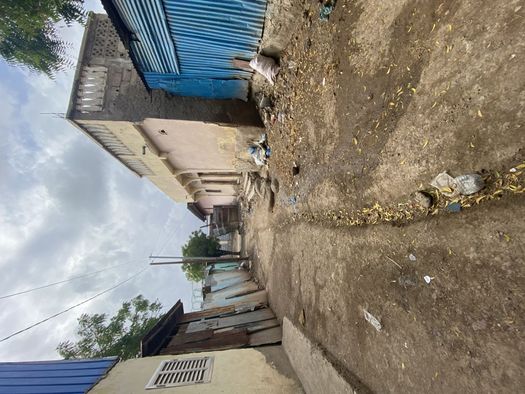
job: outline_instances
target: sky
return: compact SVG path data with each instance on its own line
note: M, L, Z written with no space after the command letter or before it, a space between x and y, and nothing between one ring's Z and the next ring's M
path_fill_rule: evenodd
M175 203L146 179L138 177L57 114L66 113L75 68L59 73L54 80L5 63L0 59L0 127L2 138L0 142L0 296L112 267L104 272L49 288L10 298L0 299L0 339L84 300L121 282L147 266L149 254L180 255L182 246L191 232L203 224L182 205ZM75 340L77 318L83 313L115 313L123 302L139 294L151 300L159 300L166 311L180 298L187 310L191 310L191 286L178 266L149 267L142 275L120 287L82 306L0 344L0 361L59 359L55 346L63 340ZM60 31L71 45L70 56L76 62L83 32L83 26L75 25ZM87 1L87 9L103 12L98 1Z

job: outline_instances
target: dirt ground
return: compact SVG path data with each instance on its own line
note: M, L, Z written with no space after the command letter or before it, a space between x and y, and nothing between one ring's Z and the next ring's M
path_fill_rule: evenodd
M374 392L520 392L525 384L525 295L524 176L519 166L525 159L524 103L525 99L525 1L347 1L339 0L328 22L319 21L319 2L309 1L295 4L296 26L289 30L290 41L280 56L281 71L274 86L264 88L274 105L265 114L271 153L268 176L278 180L280 186L273 205L269 198L254 200L245 212L245 249L253 256L256 272L269 291L270 303L279 317L287 316L297 324L302 324L310 337L319 343L353 381ZM445 206L451 202L434 190L434 205L428 210L415 205L411 196L417 190L430 190L429 181L445 169L453 176L477 171L486 178L487 188L470 198L457 200L464 207L460 213L448 213ZM362 317L364 308L382 322L380 333ZM427 285L425 274L434 279Z

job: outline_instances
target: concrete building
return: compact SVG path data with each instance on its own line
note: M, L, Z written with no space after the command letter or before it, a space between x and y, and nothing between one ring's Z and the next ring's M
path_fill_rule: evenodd
M214 205L229 205L235 203L240 172L256 170L246 150L251 141L259 136L262 131L262 123L253 103L236 100L220 100L191 97L173 96L162 90L148 90L136 70L125 47L107 15L93 13L89 15L82 44L67 115L67 119L123 164L140 177L146 177L160 189L177 202L184 202L201 219L212 213Z
M259 349L237 349L173 356L159 356L127 360L118 364L88 392L92 394L105 394L124 393L131 394L148 393L171 394L180 393L191 394L222 393L239 394L250 393L287 394L304 392L281 346L271 346ZM159 376L158 370L162 362L172 361L164 364L164 376ZM165 370L171 366L173 370Z

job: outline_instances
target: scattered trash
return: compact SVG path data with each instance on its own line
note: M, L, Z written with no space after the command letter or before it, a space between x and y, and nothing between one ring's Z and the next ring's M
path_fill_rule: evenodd
M285 119L285 114L283 112L279 112L277 116L277 118L278 122L283 123Z
M498 236L500 241L506 240L504 241L509 242L511 241L511 237L507 234L501 231L497 231Z
M297 68L297 63L294 61L289 61L287 66L289 70L290 69L293 70Z
M257 104L260 109L263 109L268 108L272 106L272 103L269 97L263 94L260 94L257 98Z
M260 139L248 148L248 152L252 157L258 166L263 166L267 163L267 159L271 156L271 150L267 143L267 139L266 134L262 134Z
M414 199L415 203L423 208L428 209L432 206L432 201L433 201L431 196L425 192L421 191L418 191L414 193Z
M297 203L297 198L296 196L292 196L288 198L288 203L293 206L295 206Z
M460 203L459 202L455 202L450 204L449 203L446 207L446 210L449 212L453 213L457 213L461 211L462 208Z
M387 258L388 259L393 263L400 269L402 270L401 264L400 266L395 260L394 260L388 256L386 256Z
M258 54L249 63L250 67L262 75L268 80L271 85L273 85L276 77L279 72L279 67L273 58L268 57Z
M475 193L482 189L485 185L482 177L477 174L469 174L461 175L455 178L451 177L447 172L442 172L429 183L443 194L449 197L456 197L459 195L470 195Z
M457 186L456 186L460 194L465 195L469 195L474 194L481 190L485 185L483 178L478 174L468 174L464 175L461 175L454 178L455 182Z
M434 278L435 277L431 277L427 275L424 276L424 281L428 284L432 283L431 282Z
M408 260L414 261L418 260L417 259L415 255L411 253L412 254L409 254L408 258L410 259Z
M266 195L267 188L266 187L266 180L262 178L257 178L255 182L254 186L256 193L260 198L264 199Z
M517 172L517 168L514 167L510 169L509 172L513 173Z
M248 148L248 152L252 157L256 165L261 166L265 165L266 163L266 159L264 151L262 148L255 146L251 146Z
M335 1L329 0L323 4L320 10L320 15L319 17L321 21L328 21L329 17L333 10L335 6Z
M368 310L363 309L364 316L365 320L369 322L378 332L380 332L382 328L382 326L379 320L367 311Z
M429 184L437 189L443 194L449 197L456 197L459 193L458 191L454 190L455 186L454 178L450 176L447 172L442 172L435 177Z

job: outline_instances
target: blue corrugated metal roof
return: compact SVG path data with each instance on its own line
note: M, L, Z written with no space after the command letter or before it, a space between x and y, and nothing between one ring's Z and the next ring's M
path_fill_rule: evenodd
M12 362L0 363L0 394L15 394L72 393L84 394L106 374L109 369L118 361L118 357L111 357L100 359L70 360L26 362Z
M256 55L263 29L267 0L152 0L148 3L141 0L112 0L128 29L137 36L137 40L130 43L130 48L149 87L155 89L163 89L173 94L214 98L237 98L246 100L248 93L248 81L252 75L251 71L237 68L232 64L235 58L249 60Z

